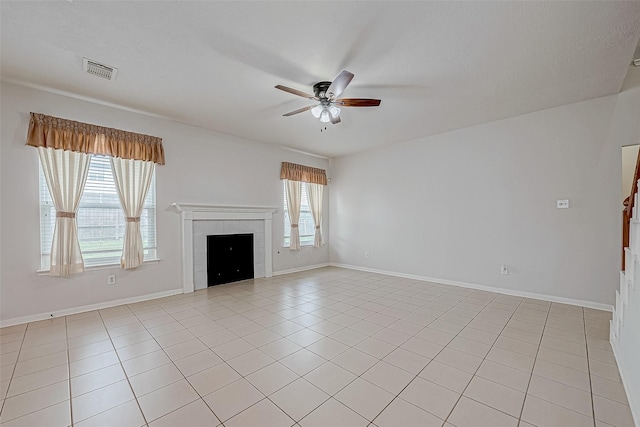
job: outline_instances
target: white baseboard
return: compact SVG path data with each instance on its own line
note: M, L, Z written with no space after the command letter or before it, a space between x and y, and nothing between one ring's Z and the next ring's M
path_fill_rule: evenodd
M553 302L566 304L607 311L613 311L612 305L548 295L489 286L471 283L455 281L439 278L428 277L369 268L346 264L334 263L329 264L332 266L362 271L398 277L431 282L462 287L514 296L523 297Z
M632 416L633 419L636 426L640 426L640 396L633 396L631 387L630 386L630 380L625 376L625 372L627 372L626 366L623 360L619 356L619 352L617 348L617 342L613 341L611 343L612 348L618 367L618 369L627 398Z
M275 271L273 272L273 276L285 275L286 274L301 272L330 266L330 263L320 263L322 264L317 264L313 265L290 269L286 270Z
M611 305L534 293L513 290L463 282L454 281L445 279L414 275L351 265L330 262L273 272L273 276L277 276L331 266L392 276L456 286L516 296L543 300L609 311L613 309ZM149 294L101 303L72 308L60 311L44 313L3 320L0 321L0 327L5 327L63 316L128 304L156 299L183 293L183 288Z
M91 311L108 308L121 305L134 303L156 299L183 293L183 288L171 290L116 300L77 307L54 312L50 312L8 319L0 321L0 327L5 327L32 322Z

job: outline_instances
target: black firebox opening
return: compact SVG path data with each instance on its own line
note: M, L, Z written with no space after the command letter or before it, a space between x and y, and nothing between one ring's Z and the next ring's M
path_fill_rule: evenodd
M216 285L254 278L253 241L253 234L234 234L232 235L213 235L207 236L207 268L208 286Z

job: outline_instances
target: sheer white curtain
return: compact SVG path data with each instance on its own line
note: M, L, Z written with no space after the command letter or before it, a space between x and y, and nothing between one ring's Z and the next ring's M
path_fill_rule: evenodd
M309 199L310 209L313 217L315 228L314 247L319 247L323 245L322 234L321 230L322 218L323 192L324 186L320 184L310 183L306 183L307 189L307 194Z
M57 276L66 276L84 271L84 263L78 240L76 213L82 196L88 173L90 158L89 154L50 148L37 147L44 174L56 212L56 220L52 243L49 275Z
M138 267L143 263L144 253L140 224L140 218L155 166L154 162L111 157L111 163L116 187L126 219L126 223L121 261L121 268L128 269Z
M300 246L300 242L299 227L298 227L302 193L302 182L298 181L286 180L287 204L291 227L290 240L290 250L299 250Z

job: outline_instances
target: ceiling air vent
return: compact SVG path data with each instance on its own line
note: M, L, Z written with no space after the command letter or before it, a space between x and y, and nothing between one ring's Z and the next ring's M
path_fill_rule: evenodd
M116 76L118 69L104 64L102 64L87 58L83 58L83 68L86 73L100 77L109 80L114 80Z

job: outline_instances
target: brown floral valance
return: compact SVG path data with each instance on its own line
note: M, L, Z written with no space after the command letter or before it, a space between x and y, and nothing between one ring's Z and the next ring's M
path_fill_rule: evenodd
M282 162L280 179L285 179L293 181L300 181L324 185L327 185L326 171L323 169L315 168L294 163Z
M162 142L162 138L79 122L32 112L27 138L26 145L66 150L91 154L99 154L128 159L150 161L161 165L165 164L164 153Z

